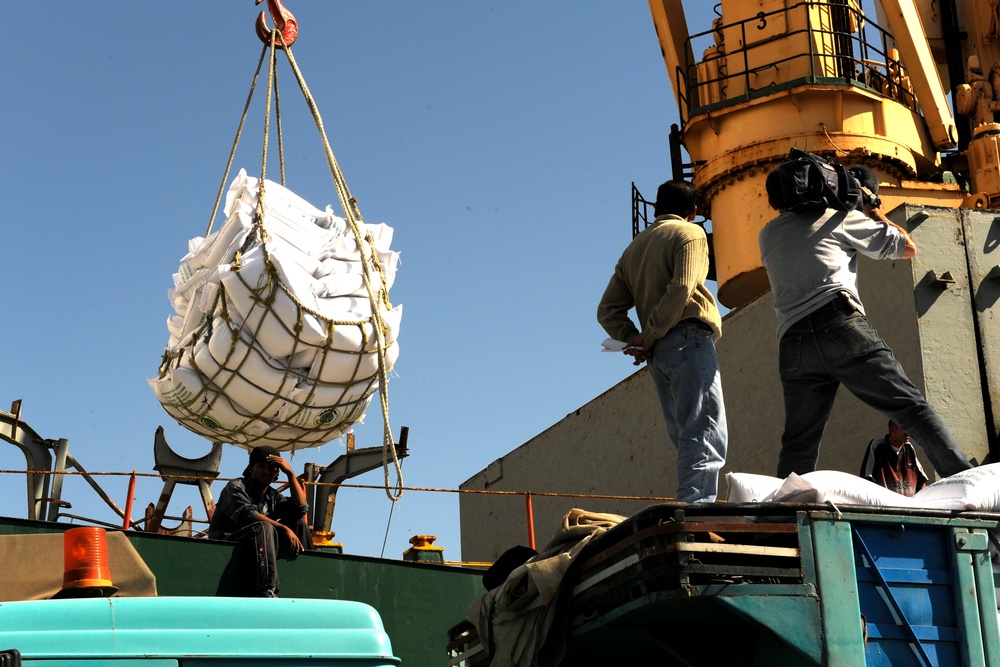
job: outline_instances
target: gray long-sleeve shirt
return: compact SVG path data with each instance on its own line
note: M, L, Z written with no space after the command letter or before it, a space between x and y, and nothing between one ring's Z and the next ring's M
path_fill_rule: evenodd
M779 340L794 323L815 311L841 293L845 294L864 312L857 286L857 253L881 260L901 259L906 247L906 239L900 231L888 223L872 220L858 210L847 212L828 209L822 213L802 214L785 211L765 225L757 237L762 260L770 281L778 323L777 334Z

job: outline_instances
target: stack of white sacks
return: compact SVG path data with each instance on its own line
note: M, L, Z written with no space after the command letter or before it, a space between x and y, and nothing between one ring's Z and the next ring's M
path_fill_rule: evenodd
M183 426L212 440L250 447L266 444L285 450L322 445L350 431L352 425L361 421L375 391L379 388L377 339L369 295L362 274L362 255L353 231L328 208L322 212L279 184L265 181L264 244L251 232L260 182L241 171L228 191L225 205L226 223L209 237L192 239L169 294L175 313L168 320L169 338L159 376L149 382L162 406ZM363 226L365 256L378 259L382 271L369 261L372 286L384 326L386 372L391 369L398 355L397 337L402 308L389 306L388 295L398 263L398 253L391 251L392 228L383 224Z
M793 473L786 479L746 473L727 473L727 502L738 503L762 502L831 503L835 505L857 505L967 511L1000 512L1000 463L981 466L964 471L938 481L917 492L911 497L904 496L865 479L845 472L825 470L798 475Z
M961 511L1000 512L1000 462L973 468L940 480L915 493L912 497L904 496L860 477L839 471L817 471L800 475L792 474L785 479L750 473L727 473L727 502L737 503L776 502L832 504L837 507L856 505ZM995 580L1000 583L1000 557L991 540L990 549ZM995 590L1000 608L1000 585ZM746 517L755 521L759 517Z

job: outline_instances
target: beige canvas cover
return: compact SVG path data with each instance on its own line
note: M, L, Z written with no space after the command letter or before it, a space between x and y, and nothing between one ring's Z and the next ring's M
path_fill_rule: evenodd
M62 590L63 578L63 534L59 533L40 534L0 535L0 562L5 564L0 570L0 602L30 600L50 599ZM121 531L109 531L107 535L108 553L108 564L112 584L119 589L115 596L124 597L157 596L155 577L126 536Z

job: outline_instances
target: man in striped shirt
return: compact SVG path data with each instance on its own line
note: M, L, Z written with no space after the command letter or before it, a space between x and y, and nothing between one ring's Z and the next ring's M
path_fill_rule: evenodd
M625 353L633 357L635 366L646 362L660 401L668 434L677 451L677 500L688 502L708 502L716 499L719 473L725 462L728 433L715 341L721 336L721 319L715 299L705 285L709 264L707 234L696 224L695 187L684 181L669 181L658 187L654 222L634 238L621 256L598 307L597 319L609 336L626 343ZM641 329L628 316L634 307Z

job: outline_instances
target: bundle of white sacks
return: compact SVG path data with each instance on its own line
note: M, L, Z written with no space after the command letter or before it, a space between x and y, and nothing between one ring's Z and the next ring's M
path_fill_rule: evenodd
M760 502L824 503L839 505L858 505L967 511L1000 512L1000 463L980 466L956 474L938 481L917 492L911 497L904 496L865 479L845 472L824 470L798 475L793 473L786 479L746 473L727 473L727 502L739 503Z
M264 244L252 230L260 183L241 170L226 195L224 225L210 236L193 238L168 294L175 312L167 321L170 336L158 378L148 380L162 406L183 426L210 439L250 447L266 444L285 450L318 446L340 437L361 421L375 391L379 388L377 338L369 293L363 277L361 248L348 224L329 208L322 212L279 184L264 181ZM390 248L392 229L386 225L364 225L362 245L368 258L372 286L383 325L386 372L391 369L399 353L397 338L402 306L390 307L388 296L399 258Z

